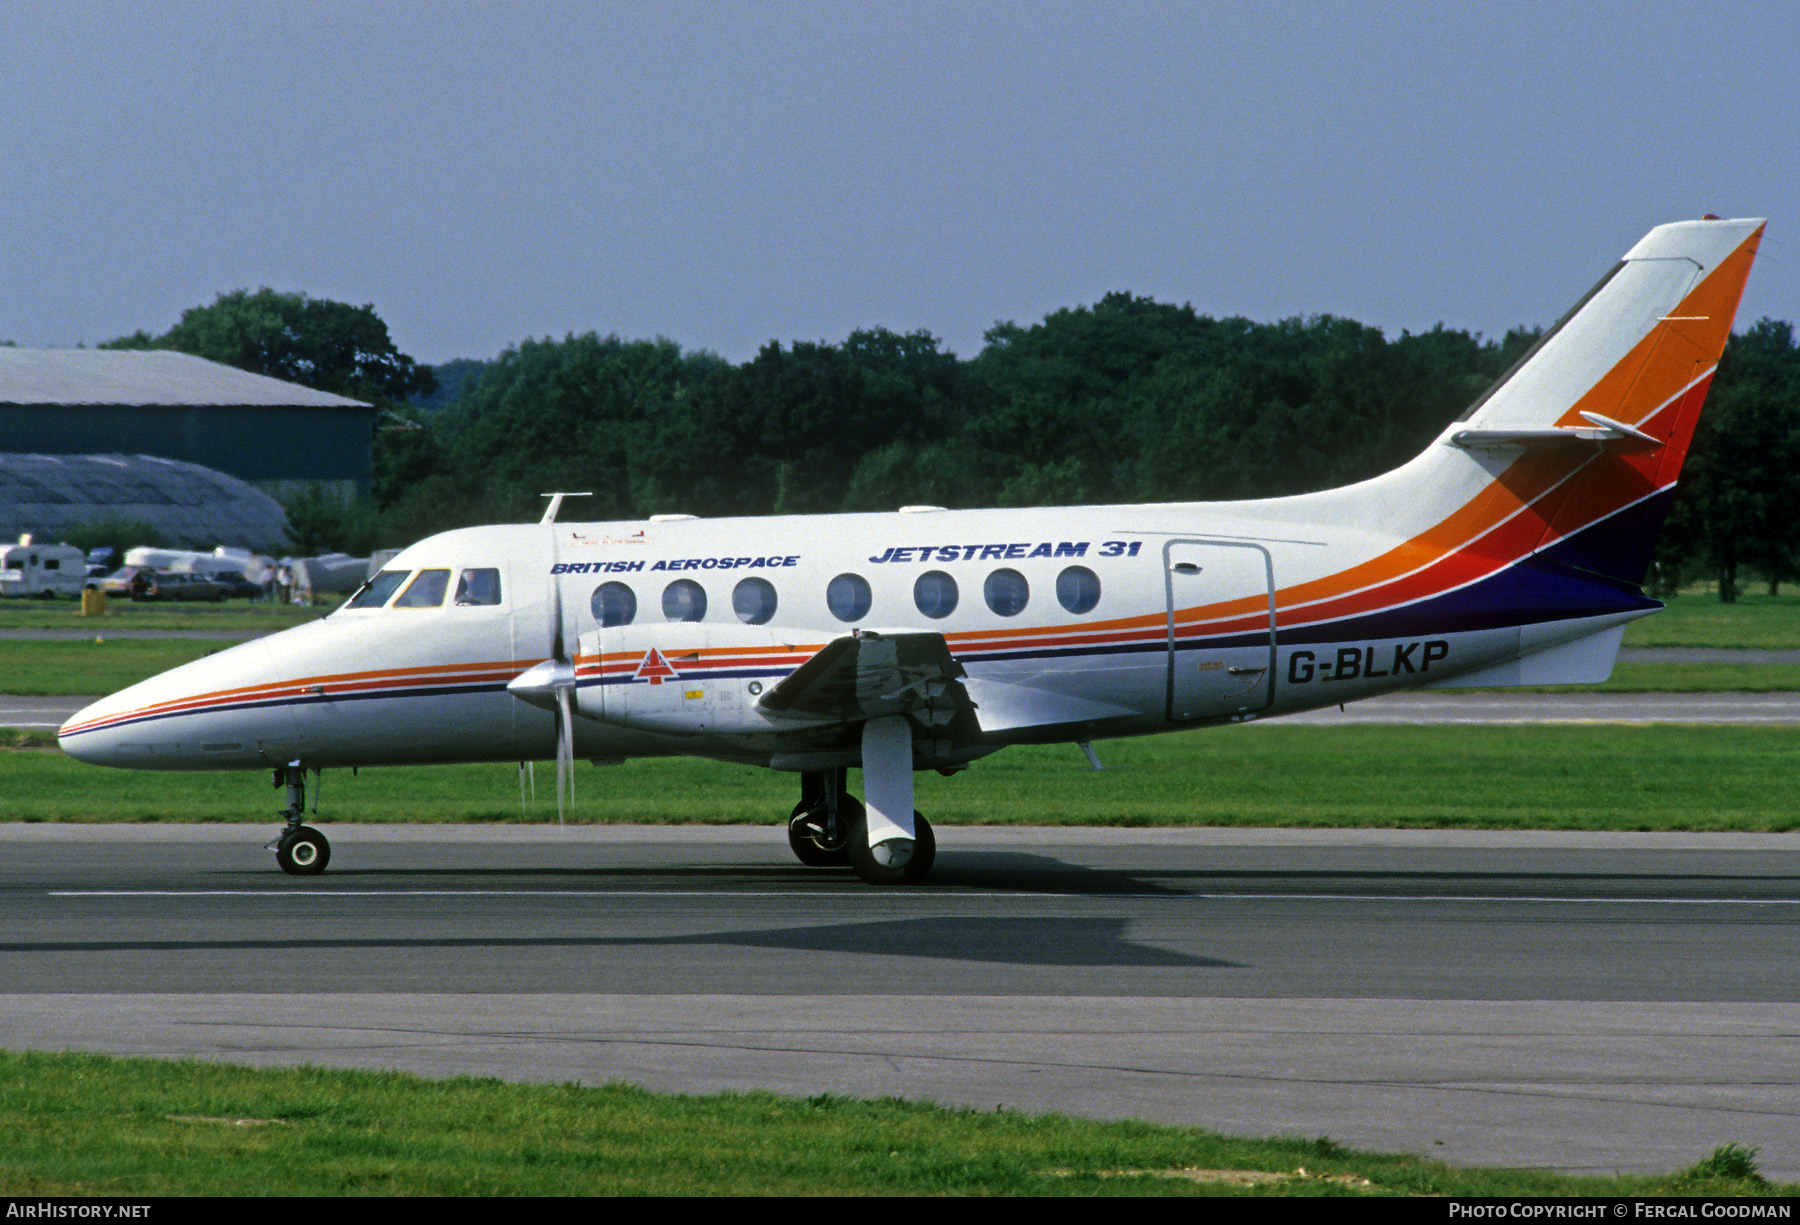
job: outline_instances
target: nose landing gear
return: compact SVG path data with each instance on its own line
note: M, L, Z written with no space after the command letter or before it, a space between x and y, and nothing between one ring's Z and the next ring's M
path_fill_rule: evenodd
M279 815L286 819L286 825L280 835L264 847L275 851L277 864L286 873L292 875L315 875L323 872L329 863L331 852L329 841L323 833L302 823L305 809L305 791L304 770L297 760L274 770L273 785L286 788L287 805Z

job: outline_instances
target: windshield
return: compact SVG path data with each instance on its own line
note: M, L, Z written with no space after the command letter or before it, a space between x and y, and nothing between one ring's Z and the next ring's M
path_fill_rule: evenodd
M379 607L385 603L411 572L407 570L393 571L384 570L370 580L346 603L345 607L358 609Z

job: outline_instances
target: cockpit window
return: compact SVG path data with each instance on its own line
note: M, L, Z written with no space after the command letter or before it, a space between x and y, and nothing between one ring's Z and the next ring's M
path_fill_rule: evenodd
M442 605L448 584L449 569L426 569L421 571L394 603L393 608L414 608L437 607Z
M387 571L383 570L367 582L347 603L344 607L355 609L381 607L412 571Z
M460 572L454 596L454 603L458 606L485 606L501 604L501 583L498 568L468 568Z

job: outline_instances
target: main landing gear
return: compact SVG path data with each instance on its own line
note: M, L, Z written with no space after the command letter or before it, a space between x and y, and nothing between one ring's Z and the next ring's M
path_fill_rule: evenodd
M273 786L286 788L287 805L279 815L286 819L286 825L281 834L264 848L275 850L278 867L290 875L315 875L323 872L329 863L331 852L329 841L321 831L302 823L305 806L305 789L304 770L297 761L273 770Z
M802 773L802 795L787 825L790 846L799 860L809 866L850 866L867 884L901 885L919 882L929 871L935 859L935 835L928 821L911 808L911 757L910 734L903 744L904 760L891 748L885 750L865 733L864 774L873 813L845 790L844 768Z

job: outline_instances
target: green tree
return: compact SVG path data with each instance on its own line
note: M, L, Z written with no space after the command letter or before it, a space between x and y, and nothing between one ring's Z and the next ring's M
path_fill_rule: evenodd
M808 342L766 344L754 359L705 382L656 435L646 460L653 487L663 492L685 488L684 508L702 514L836 511L890 489L899 469L889 464L885 478L856 477L866 456L887 446L929 449L954 430L966 411L971 392L963 365L926 332L902 334L876 329L854 332L842 345Z
M431 370L398 351L372 305L356 307L299 293L279 293L266 287L253 292L242 289L220 295L213 305L189 308L175 326L158 338L141 331L100 346L109 348L170 349L327 392L376 403L395 404L436 388Z
M311 556L332 552L365 556L382 546L382 526L373 505L365 500L344 500L315 483L302 492L286 499L282 503L287 515L287 545L295 556Z
M570 505L568 513L593 518L630 518L644 499L655 497L659 437L677 443L688 416L684 405L697 386L730 368L713 354L684 352L670 340L632 341L590 333L561 340L526 341L489 364L433 422L447 456L446 472L458 491L455 503L444 506L440 523L445 526L494 519L534 519L542 508L542 492L592 490L595 496ZM704 471L718 469L722 447L706 455Z
M1715 575L1721 602L1736 602L1746 569L1757 572L1775 589L1800 575L1800 545L1792 510L1800 501L1800 350L1795 347L1792 324L1765 318L1728 341L1690 449L1658 560L1663 569L1680 573L1704 567Z

